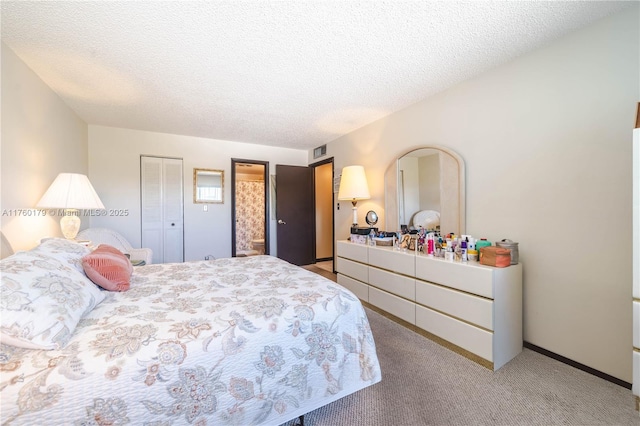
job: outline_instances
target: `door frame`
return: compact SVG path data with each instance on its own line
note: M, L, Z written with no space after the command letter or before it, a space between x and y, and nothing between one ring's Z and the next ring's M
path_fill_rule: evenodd
M264 228L265 231L264 236L264 255L270 255L270 238L269 225L270 221L269 212L269 188L270 184L269 179L269 162L265 161L245 159L231 158L231 235L231 256L236 258L236 164L240 163L262 165L264 166L264 188L265 206L264 219L265 217Z
M314 220L318 220L315 216L316 210L316 205L315 201L316 197L315 190L316 192L315 181L315 168L327 164L331 164L331 172L332 180L331 184L332 192L331 204L332 238L331 236L332 244L332 255L331 259L333 263L332 269L335 274L336 268L336 260L335 233L335 193L333 189L333 181L335 174L334 157L325 159L308 165L313 169L314 199ZM316 245L316 235L314 232L314 258L317 262Z

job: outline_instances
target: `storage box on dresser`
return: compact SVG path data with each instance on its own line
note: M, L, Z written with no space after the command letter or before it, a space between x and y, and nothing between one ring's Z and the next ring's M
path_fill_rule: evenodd
M363 300L485 360L495 371L522 351L522 265L513 265L506 268L497 268L481 265L476 262L451 262L410 252L400 252L387 247L371 247L340 240L337 244L337 259L338 282L351 290Z

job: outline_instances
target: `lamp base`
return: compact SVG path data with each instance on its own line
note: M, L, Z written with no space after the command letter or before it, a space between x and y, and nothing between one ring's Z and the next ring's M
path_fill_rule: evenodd
M65 238L71 240L75 239L79 231L80 227L81 221L78 215L78 211L74 209L67 209L64 216L60 220L60 224L62 233Z
M352 225L353 227L357 227L357 223L358 219L357 214L357 201L353 200L355 201L352 201L352 210L353 218Z

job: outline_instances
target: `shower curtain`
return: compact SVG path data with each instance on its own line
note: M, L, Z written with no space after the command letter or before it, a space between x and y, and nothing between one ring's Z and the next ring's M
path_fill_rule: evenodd
M265 234L264 227L265 216L264 181L236 181L236 251L251 249L251 240L256 239L264 239Z

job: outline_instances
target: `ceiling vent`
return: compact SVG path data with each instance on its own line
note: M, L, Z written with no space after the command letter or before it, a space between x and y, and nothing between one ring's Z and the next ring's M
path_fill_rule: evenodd
M314 149L314 151L313 158L316 159L322 156L326 155L326 144L325 144Z

